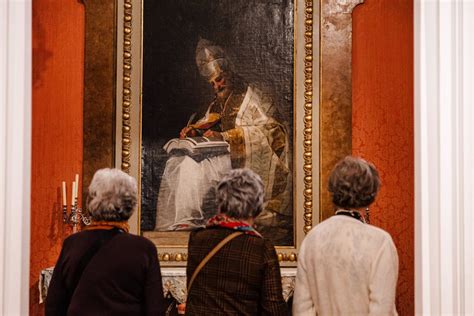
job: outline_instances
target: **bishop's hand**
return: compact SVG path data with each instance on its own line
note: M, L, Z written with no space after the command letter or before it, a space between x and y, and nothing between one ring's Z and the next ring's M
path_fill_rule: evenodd
M179 138L191 137L195 137L197 134L197 133L194 127L190 126L185 126L181 131L179 135Z

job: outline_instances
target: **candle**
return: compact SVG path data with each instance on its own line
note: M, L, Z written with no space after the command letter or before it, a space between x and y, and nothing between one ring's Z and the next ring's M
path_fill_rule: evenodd
M78 192L79 180L79 176L77 173L75 176L75 195L74 197L76 201L78 198Z
M74 197L75 193L75 183L73 180L72 184L71 197L71 205L74 205L75 195Z
M62 203L64 207L67 206L66 188L66 182L64 181L62 181Z

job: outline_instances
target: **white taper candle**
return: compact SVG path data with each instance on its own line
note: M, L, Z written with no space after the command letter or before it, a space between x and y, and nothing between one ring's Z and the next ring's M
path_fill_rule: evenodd
M73 180L72 184L71 197L71 205L74 205L75 195L75 183Z
M67 206L66 188L66 182L64 181L62 181L62 202L63 206Z
M78 192L79 180L79 176L77 173L75 176L75 194L74 198L77 199L78 199Z

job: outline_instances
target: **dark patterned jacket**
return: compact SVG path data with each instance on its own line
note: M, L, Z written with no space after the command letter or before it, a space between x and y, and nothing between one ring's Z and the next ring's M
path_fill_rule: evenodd
M256 236L244 234L233 239L220 250L204 267L199 273L193 284L187 300L186 315L287 315L287 308L282 295L282 291L280 271L278 260L274 247L268 240ZM187 277L189 281L195 269L208 253L223 239L234 232L235 230L219 227L196 230L190 234L188 254Z

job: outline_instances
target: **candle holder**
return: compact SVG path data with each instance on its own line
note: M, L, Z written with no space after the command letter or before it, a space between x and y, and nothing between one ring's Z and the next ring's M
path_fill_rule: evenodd
M65 205L63 205L62 210L63 223L67 223L69 218L68 214L67 213L67 206Z
M73 229L73 233L80 231L82 224L86 225L86 226L91 224L91 217L83 214L82 209L78 205L78 196L79 178L79 174L75 174L75 179L72 183L71 194L71 210L68 215L68 211L66 189L66 182L62 180L62 198L63 206L62 211L63 223L70 225Z
M89 216L84 215L81 208L77 206L77 200L71 207L71 211L69 215L67 213L67 206L63 206L63 222L71 226L72 226L74 232L75 232L79 231L82 224L83 224L87 226L91 224L91 217Z

